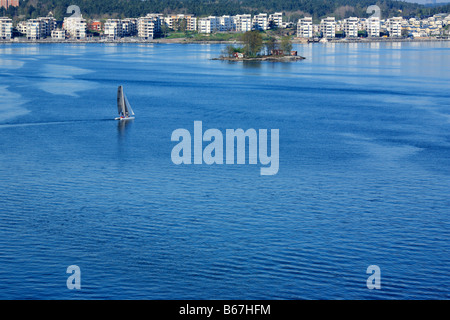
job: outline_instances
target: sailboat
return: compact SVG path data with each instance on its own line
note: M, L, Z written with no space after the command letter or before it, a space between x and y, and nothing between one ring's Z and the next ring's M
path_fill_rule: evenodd
M119 117L116 117L115 120L130 120L135 119L134 115L135 115L128 100L123 91L123 86L119 86L118 88L117 101L117 105L118 109Z

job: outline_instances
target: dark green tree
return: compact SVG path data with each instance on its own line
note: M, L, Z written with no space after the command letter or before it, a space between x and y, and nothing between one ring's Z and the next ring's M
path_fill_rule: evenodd
M273 50L277 49L278 46L277 41L275 37L269 37L265 44L267 53L267 55L271 55Z
M289 55L291 51L293 46L292 47L292 42L290 36L285 36L281 39L280 48L282 51L283 49L284 54Z
M246 32L242 35L241 40L243 43L245 55L249 57L254 57L258 55L261 51L263 47L263 38L260 32L258 31L250 31Z

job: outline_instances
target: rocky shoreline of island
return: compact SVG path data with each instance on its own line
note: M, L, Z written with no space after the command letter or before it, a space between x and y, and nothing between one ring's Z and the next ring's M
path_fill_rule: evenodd
M212 60L235 61L260 61L279 62L293 62L306 59L305 57L299 56L276 56L270 55L268 56L246 57L220 57L210 59Z

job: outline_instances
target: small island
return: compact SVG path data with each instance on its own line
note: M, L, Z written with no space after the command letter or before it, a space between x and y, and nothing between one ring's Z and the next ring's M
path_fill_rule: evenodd
M239 56L227 57L221 56L221 57L210 59L212 60L216 60L237 61L261 61L282 62L292 62L305 59L307 58L301 56L295 55L259 55L261 56L251 57Z
M283 62L292 62L306 59L306 58L298 55L296 51L292 51L292 43L289 36L284 36L280 40L274 37L271 37L264 41L260 32L254 31L248 31L241 36L241 43L239 46L229 45L222 51L222 55L218 58L214 58L211 60L242 61L260 61Z

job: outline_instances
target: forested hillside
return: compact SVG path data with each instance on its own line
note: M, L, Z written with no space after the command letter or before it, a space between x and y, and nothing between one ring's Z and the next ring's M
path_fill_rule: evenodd
M183 0L22 0L18 8L11 7L6 10L2 8L0 14L21 19L47 15L50 10L58 20L70 15L65 12L69 5L78 5L84 17L88 18L131 17L136 17L151 13L191 13L197 16L218 15L232 15L246 13L256 14L261 12L268 13L284 11L286 18L293 21L304 15L313 16L316 20L322 17L331 15L341 19L350 16L367 17L366 9L370 5L376 4L382 9L382 18L397 15L408 16L420 14L430 14L449 10L449 6L434 8L426 8L421 5L401 1L383 0L280 0Z

